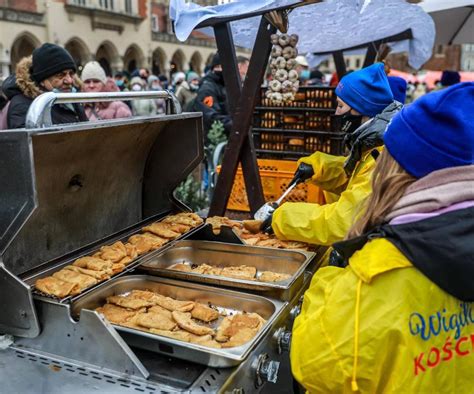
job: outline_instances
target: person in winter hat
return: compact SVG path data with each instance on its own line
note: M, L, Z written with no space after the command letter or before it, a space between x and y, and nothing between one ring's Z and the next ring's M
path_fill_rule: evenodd
M301 158L298 162L298 169L295 174L295 180L312 182L324 191L325 204L301 202L286 202L274 211L264 223L262 227L265 231L273 231L279 239L297 241L328 246L335 242L342 240L347 233L362 203L367 199L371 192L370 177L375 166L376 159L382 149L383 142L382 136L390 119L401 109L402 105L394 100L382 62L351 73L342 78L336 90L338 105L335 116L341 121L342 129L345 133L345 142L350 152L348 157L332 155L319 151L310 156Z
M441 77L440 83L443 89L444 88L459 83L461 79L459 72L456 71L444 70Z
M153 91L160 91L164 90L161 84L161 82L159 78L155 75L150 75L147 80L148 86L148 90ZM166 113L166 100L164 99L155 99L155 103L157 108L157 114L162 114Z
M72 92L76 91L75 83L76 71L77 70L75 62L67 50L57 45L49 43L45 43L33 51L32 56L25 57L18 64L16 68L16 93L10 100L7 117L8 128L12 129L24 127L28 110L31 104L36 97L45 92L51 91L58 92ZM80 104L61 104L52 106L51 115L53 124L60 124L87 121L83 108Z
M187 76L185 81L181 83L176 91L176 97L180 102L183 109L187 109L189 105L190 105L197 95L197 91L199 88L199 77L196 72L190 71Z
M218 121L222 123L224 127L224 131L228 136L232 127L232 119L229 112L227 101L227 96L220 57L217 52L213 57L210 66L210 70L203 78L195 99L193 109L194 111L203 113L203 122L206 136L211 129L214 122Z
M472 393L474 305L474 244L472 240L474 232L474 118L471 111L474 106L474 82L458 84L444 90L427 94L405 108L392 119L384 136L386 150L382 152L373 175L373 191L365 206L365 211L354 224L346 241L334 245L340 256L338 266L323 267L317 272L304 296L301 313L294 322L290 356L293 375L308 392L329 393L355 392L366 393L427 393L442 392Z
M154 99L140 99L138 100L134 100L130 103L132 103L132 107L133 115L138 116L152 116L157 114L158 109ZM147 84L140 76L136 76L131 79L130 84L132 91L142 91L146 90Z
M394 99L402 104L405 104L407 92L407 84L406 80L400 77L392 76L388 76L388 80L390 88L392 92Z
M131 109L123 102L118 100L111 102L96 102L86 104L85 108L86 114L89 120L93 121L110 119L125 118L132 116ZM112 91L118 91L119 89L115 84L113 80L111 81L116 89L113 90L109 87L107 87L107 77L105 72L101 65L96 61L91 61L85 65L82 71L81 78L84 84L83 89L85 92L92 93L96 93Z

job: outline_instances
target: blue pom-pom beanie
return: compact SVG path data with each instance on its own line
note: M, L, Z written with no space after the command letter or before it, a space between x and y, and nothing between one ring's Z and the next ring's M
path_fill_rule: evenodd
M474 102L474 82L467 82L454 85L446 89L424 95L411 104L403 108L390 122L384 135L385 147L392 156L408 173L417 178L423 177L434 171L451 167L470 165L474 164L474 118L473 114Z
M403 78L394 76L388 76L388 80L394 99L395 100L403 104L405 103L406 97L407 82Z
M362 115L373 117L383 111L387 106L393 102L393 97L384 68L383 63L375 63L373 65L351 73L343 77L336 88L336 95L340 98L353 109L357 111Z

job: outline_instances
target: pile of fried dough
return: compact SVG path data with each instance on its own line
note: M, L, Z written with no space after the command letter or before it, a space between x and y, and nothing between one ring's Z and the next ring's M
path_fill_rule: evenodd
M215 216L206 219L206 223L212 226L213 233L217 235L220 233L222 227L224 226L232 228L235 233L239 236L246 245L277 248L284 249L290 249L311 250L311 245L302 242L281 240L277 238L274 234L267 234L260 231L262 221L254 220L245 220L241 222L232 220L226 217Z
M255 267L246 265L222 267L207 265L209 264L201 264L194 266L188 263L184 262L175 264L169 267L169 269L185 272L207 275L228 277L230 278L266 282L277 282L289 279L291 275L283 273L279 273L271 271L262 271L257 273L257 269Z
M104 315L106 319L112 323L126 327L144 331L182 341L213 348L228 348L242 345L254 338L266 322L258 313L236 313L232 315L224 316L225 312L219 312L216 307L192 301L177 300L149 290L133 290L125 295L117 295L108 297L105 305L95 310Z
M168 216L161 221L153 223L143 228L143 233L132 235L125 244L119 241L111 245L104 246L91 256L82 257L50 276L39 279L35 282L36 289L46 294L62 298L71 295L77 295L84 290L121 272L137 257L153 250L158 249L168 242L176 238L202 223L203 221L199 216L193 213L181 213L174 215Z

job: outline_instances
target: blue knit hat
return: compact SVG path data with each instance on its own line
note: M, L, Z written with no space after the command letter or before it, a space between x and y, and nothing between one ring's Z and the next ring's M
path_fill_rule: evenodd
M384 135L385 146L397 162L409 173L417 178L423 177L434 171L451 167L470 165L474 164L474 117L472 111L474 107L474 82L467 82L454 85L446 89L424 95L418 99L412 104L403 108L390 122Z
M388 80L391 91L395 100L403 104L405 103L406 97L407 82L403 78L394 76L388 76Z
M456 71L454 71L446 70L442 72L442 74L440 82L443 87L450 86L459 83L461 79L460 74Z
M373 117L383 111L387 106L393 102L393 97L384 68L383 63L375 63L373 65L351 73L343 77L336 88L336 95L351 107L357 111L362 115Z

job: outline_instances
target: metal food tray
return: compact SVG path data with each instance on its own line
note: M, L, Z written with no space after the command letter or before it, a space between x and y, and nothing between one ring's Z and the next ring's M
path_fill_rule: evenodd
M194 283L189 283L144 275L130 275L111 280L105 285L83 296L72 305L72 315L77 317L82 309L94 310L106 303L106 298L113 295L125 294L135 289L155 291L160 294L180 300L189 300L206 304L209 302L228 312L244 311L258 313L267 321L263 327L252 340L241 346L227 349L216 349L185 342L135 329L114 325L129 345L174 357L218 368L229 367L237 365L244 361L267 331L275 324L276 320L287 304L277 300L267 299L260 296L223 289L214 288ZM221 317L215 325L220 325Z
M152 256L144 261L138 268L151 274L179 279L224 286L246 289L262 293L266 296L286 301L291 300L303 283L303 273L315 257L315 253L303 251L271 248L203 241L189 241L185 240L176 243L170 248L158 255ZM224 267L244 265L256 267L257 275L262 271L272 271L278 273L283 273L291 275L289 279L278 282L261 282L257 280L246 280L227 277L186 272L170 269L174 265L182 262L196 265L205 264L213 266Z
M72 258L62 259L56 264L48 265L48 267L38 273L24 279L25 283L33 287L34 297L46 300L55 300L62 303L72 301L101 285L108 281L107 280L99 282L91 287L85 289L79 294L72 296L67 296L61 299L53 295L43 293L35 288L34 284L37 280L51 275L68 265L72 265L74 261L82 257L91 256L98 251L103 246L111 245L119 241L125 244L130 237L134 235L143 233L141 228L156 222L160 222L169 216L179 213L177 212L164 216L159 219L155 217L147 220L118 236L108 238L100 242L100 244L83 250ZM127 265L124 270L111 276L111 278L119 277L131 271L145 259L161 253L171 247L177 242L189 236L205 224L201 223L178 237L171 240L158 249L150 251L144 254L138 256Z

